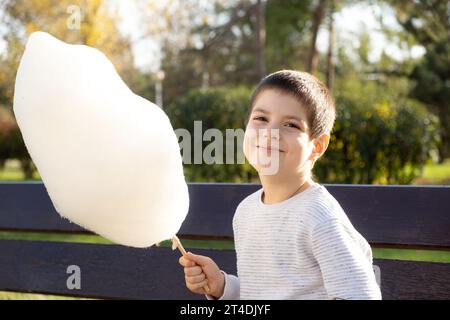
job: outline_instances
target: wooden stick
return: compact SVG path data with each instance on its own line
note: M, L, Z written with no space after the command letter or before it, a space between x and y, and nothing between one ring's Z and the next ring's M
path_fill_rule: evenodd
M181 242L177 236L175 234L172 238L172 250L174 250L178 248L182 255L185 255L186 253L186 251L181 243ZM203 287L208 294L210 291L210 289L208 285L207 284Z
M172 239L172 250L174 250L178 248L182 255L185 255L186 253L186 251L181 243L181 242L177 236L173 236Z

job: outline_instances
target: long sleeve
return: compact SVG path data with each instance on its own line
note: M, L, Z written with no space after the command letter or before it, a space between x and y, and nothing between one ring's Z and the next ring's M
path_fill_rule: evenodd
M209 295L205 295L208 300L239 300L240 298L240 283L239 278L233 275L229 275L223 271L221 270L225 277L225 283L224 292L222 296L218 299L214 297Z
M355 238L354 234L338 219L333 219L320 223L314 227L311 233L312 251L318 263L323 277L324 285L328 295L332 299L340 299L377 300L381 299L381 293L379 288L373 271L370 247L367 244L369 252L364 252L358 242L363 238L359 239Z

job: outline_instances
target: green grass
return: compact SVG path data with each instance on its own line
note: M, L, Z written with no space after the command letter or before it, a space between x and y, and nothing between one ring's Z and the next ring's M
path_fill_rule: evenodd
M0 233L0 240L17 240L40 241L68 242L73 243L89 243L109 245L114 243L102 237L95 235L66 234L52 233L22 232L9 232L5 231ZM450 251L430 250L404 249L378 248L373 248L373 255L375 259L392 259L414 261L424 261L450 263ZM195 252L195 249L207 249L234 250L234 243L231 241L226 241L196 240L182 239L182 243L186 250ZM158 246L171 248L171 241L163 241Z
M438 179L449 178L450 176L450 159L448 159L442 164L431 164L426 166L424 172L424 176L429 178L432 179Z
M68 296L62 296L48 295L42 294L24 293L14 292L0 291L0 300L88 300L90 299L72 297Z
M372 248L374 259L390 259L412 261L438 262L443 263L450 263L450 251L432 250L403 249L381 248Z
M24 179L24 176L22 172L14 170L4 169L2 170L0 170L0 180L9 181L20 181Z
M422 176L415 179L413 184L420 185L422 184L427 185L431 184L436 185L450 185L450 159L446 159L442 164L436 164L432 163L425 165ZM9 160L5 163L5 167L0 171L0 180L11 181L24 181L24 176L20 169L20 166L17 160ZM40 180L40 176L38 172L34 172L33 180Z
M58 242L81 243L109 244L113 244L112 242L100 236L94 235L72 234L50 233L26 232L18 232L2 231L0 234L0 240L16 240L39 241L51 241Z
M5 165L3 169L0 169L0 182L1 180L8 181L22 181L26 178L20 168L20 164L19 161L12 159L5 161ZM40 176L38 172L34 172L32 181L33 180L41 180Z
M446 159L442 164L427 164L424 169L422 176L416 179L414 183L417 184L427 184L446 185L450 184L450 159Z
M67 242L70 243L89 243L110 245L114 243L100 236L96 235L71 234L51 233L27 232L22 232L0 231L0 240L16 240L39 241ZM183 239L182 243L186 250L195 249L209 249L209 248L225 250L234 250L234 245L232 241L220 241L198 240ZM171 247L172 245L171 241L167 240L160 243L158 246L163 247Z

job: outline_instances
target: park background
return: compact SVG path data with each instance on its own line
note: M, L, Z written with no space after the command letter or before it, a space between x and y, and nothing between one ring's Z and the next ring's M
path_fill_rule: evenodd
M314 175L321 184L421 184L450 185L450 3L446 1L367 0L363 1L331 0L212 0L208 1L180 0L109 0L74 1L70 0L0 0L0 180L15 181L41 180L25 147L12 111L15 75L28 35L35 31L46 31L66 42L84 44L97 48L108 56L127 85L137 94L159 104L168 115L174 128L187 128L193 134L194 120L202 120L204 129L215 128L222 130L243 128L251 91L264 75L282 69L304 70L314 74L331 89L336 99L337 118L328 150L315 166ZM256 171L248 163L231 165L184 165L188 182L258 182ZM401 250L375 249L374 256L445 262L450 262L450 255L445 252L428 252ZM45 240L108 243L104 239L94 236L76 236L46 235ZM42 235L2 232L0 237L7 239L42 239ZM23 294L0 293L0 298L28 298ZM192 243L192 247L212 245ZM212 244L228 248L231 244Z

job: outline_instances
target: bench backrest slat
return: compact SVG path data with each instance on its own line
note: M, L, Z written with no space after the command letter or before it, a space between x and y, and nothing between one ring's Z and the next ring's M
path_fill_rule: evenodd
M403 186L324 185L339 202L358 231L373 245L404 245L414 247L450 248L450 187ZM191 201L189 213L179 232L180 235L210 238L222 237L231 239L233 237L232 220L236 207L246 196L259 189L259 185L249 184L190 183L189 190ZM42 183L0 183L0 230L11 230L90 233L82 228L60 217L55 210Z

